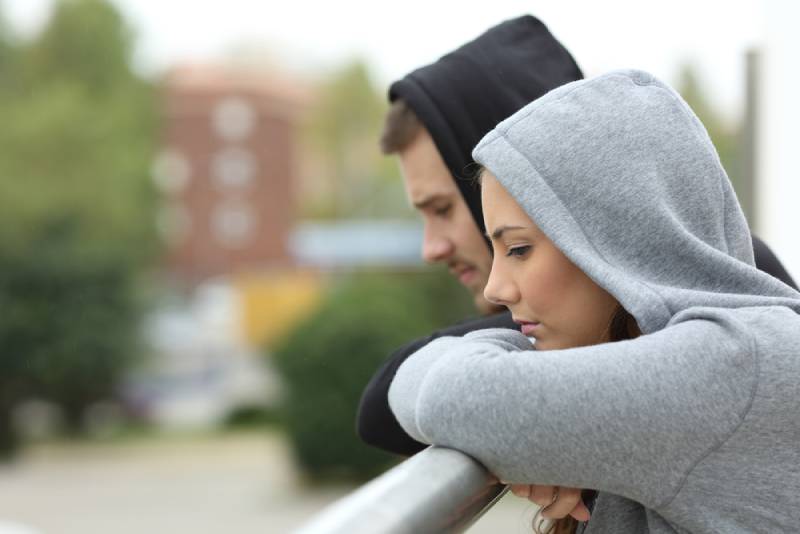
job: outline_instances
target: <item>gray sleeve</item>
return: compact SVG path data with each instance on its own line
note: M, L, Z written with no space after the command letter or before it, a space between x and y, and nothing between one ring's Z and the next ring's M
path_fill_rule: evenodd
M434 340L416 352L399 367L398 374L403 371L403 377L399 381L396 375L389 389L389 406L403 428L412 438L423 443L434 444L433 440L424 434L417 422L417 410L420 406L421 385L425 378L433 376L432 368L439 364L461 366L470 364L459 360L465 340L476 341L488 339L497 350L510 352L533 349L530 340L517 331L500 328L494 328L470 332L462 338L450 336L442 337ZM442 356L450 352L455 356L449 359Z
M443 338L428 345L401 365L389 391L390 406L404 429L418 440L463 451L478 460L499 477L508 482L550 484L593 489L624 495L654 509L668 504L698 461L734 433L749 408L757 379L755 350L751 339L738 324L723 317L716 320L690 320L633 340L558 351L533 351L524 335L510 330L488 330L471 333L463 338Z

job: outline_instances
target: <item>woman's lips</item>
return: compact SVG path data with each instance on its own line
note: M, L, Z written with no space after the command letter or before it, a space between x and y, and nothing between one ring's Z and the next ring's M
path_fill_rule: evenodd
M523 335L528 336L533 336L534 338L538 327L541 325L537 322L522 322L521 325L521 331Z

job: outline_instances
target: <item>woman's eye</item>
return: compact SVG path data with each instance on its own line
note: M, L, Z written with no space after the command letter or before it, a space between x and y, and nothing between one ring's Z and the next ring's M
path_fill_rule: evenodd
M521 257L525 255L532 247L528 245L523 246L519 246L510 248L505 256L511 257L512 256Z

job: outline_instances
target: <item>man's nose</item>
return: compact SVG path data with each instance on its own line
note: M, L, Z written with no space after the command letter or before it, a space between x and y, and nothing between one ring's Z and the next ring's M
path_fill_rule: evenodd
M423 259L428 263L432 263L444 261L452 255L454 246L451 241L444 236L438 235L433 235L426 230L423 241L422 252Z

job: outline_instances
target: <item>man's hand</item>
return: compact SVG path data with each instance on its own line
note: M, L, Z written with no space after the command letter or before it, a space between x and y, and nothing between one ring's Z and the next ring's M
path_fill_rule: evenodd
M581 489L577 488L559 487L543 485L511 484L510 488L512 493L518 497L525 498L542 507L541 516L546 519L559 519L569 515L579 521L588 521L591 513L581 499Z

